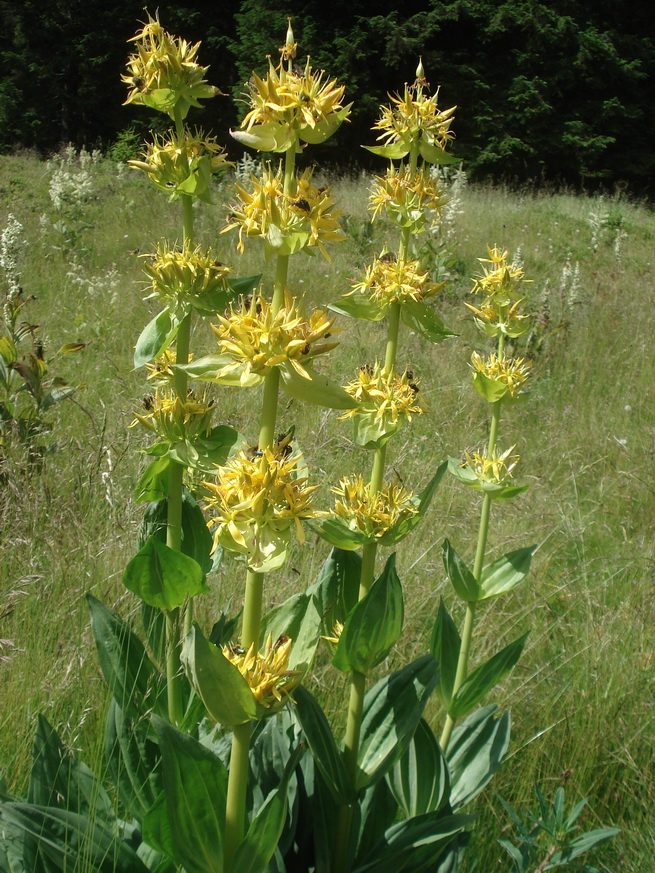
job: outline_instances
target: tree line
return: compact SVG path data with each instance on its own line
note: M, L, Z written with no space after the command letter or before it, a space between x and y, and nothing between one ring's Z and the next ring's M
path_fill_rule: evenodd
M360 144L374 144L370 130L380 102L412 80L420 55L432 88L440 87L441 106L458 105L454 150L473 177L593 185L625 185L638 194L652 195L655 176L652 111L655 95L655 46L650 2L601 0L407 0L402 11L390 0L245 0L162 2L152 8L168 30L203 44L200 60L211 67L209 79L227 93L203 115L237 159L242 151L225 132L238 123L243 110L239 98L252 70L265 71L267 54L275 58L291 15L300 53L347 85L347 97L354 102L351 120L321 149L323 161L346 169L374 165ZM128 127L140 135L144 115L121 105L126 95L120 77L129 49L127 41L146 17L141 0L126 0L108 5L104 0L0 0L0 149L34 148L45 154L65 143L106 148Z

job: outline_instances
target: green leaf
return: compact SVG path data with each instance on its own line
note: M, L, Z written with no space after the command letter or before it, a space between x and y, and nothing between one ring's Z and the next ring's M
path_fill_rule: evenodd
M524 647L528 635L527 633L508 645L474 670L463 683L455 695L448 710L448 714L454 719L458 719L467 713L497 684L511 671L519 659Z
M137 341L134 356L134 368L138 369L151 361L165 350L175 338L179 325L178 319L171 315L169 309L165 309L153 318L143 330Z
M169 820L165 794L162 790L142 819L142 833L144 841L155 850L169 858L175 858L175 850L173 842L172 832Z
M406 156L410 150L410 144L403 139L391 144L380 146L361 146L368 151L376 155L392 160L399 160Z
M258 274L253 276L233 278L228 278L227 283L236 296L246 296L254 291L254 290L259 283L262 277L262 274Z
M447 538L443 545L443 560L447 575L459 597L466 602L474 602L480 599L480 587L477 581L462 559L451 545Z
M330 304L328 308L333 311L346 316L361 320L372 321L378 321L384 318L389 306L361 295L350 295L352 296L342 297L335 303Z
M387 780L396 800L408 819L429 812L437 812L448 802L450 783L447 765L438 742L427 722L422 718L406 750L387 775Z
M454 729L446 754L451 780L450 803L453 809L460 807L471 801L488 783L500 765L509 745L510 733L510 714L506 712L498 718L494 718L498 706L491 704L472 713Z
M529 489L529 485L517 486L505 483L481 482L472 470L466 466L463 466L458 458L448 458L448 472L463 484L476 490L489 495L490 499L510 499Z
M377 418L377 410L365 411L363 407L353 418L354 432L354 440L357 445L369 450L375 450L385 445L391 437L398 433L404 425L404 421L400 416L395 423L383 417Z
M164 500L168 494L169 477L171 460L167 456L163 456L149 463L138 481L134 494L135 503L160 501Z
M192 737L178 730L163 719L153 716L152 723L156 733L162 756L162 778L174 860L185 867L187 873L216 873L222 869L223 843L228 776L225 766L215 754Z
M370 538L360 531L355 531L350 528L345 520L336 516L332 516L317 522L309 522L308 526L326 541L335 547L342 550L350 551L358 549L363 545L374 541L374 538Z
M306 125L302 126L300 130L300 139L310 144L320 144L327 140L339 127L348 116L352 102L337 112L331 113L328 117L318 120L313 127Z
M91 616L91 626L98 652L100 666L104 677L114 698L121 709L128 717L137 718L145 711L154 708L158 695L158 687L161 677L148 657L141 641L122 620L91 595L87 593L87 601Z
M213 544L213 539L207 527L205 518L199 505L190 493L184 488L182 503L182 531L181 552L198 563L204 575L210 573L214 566L214 561L211 555ZM139 532L140 549L144 546L150 536L155 535L161 543L166 543L167 517L167 500L153 502L147 508Z
M444 325L430 306L424 302L407 299L401 307L401 316L404 323L413 330L433 344L437 344L457 335Z
M315 698L302 685L294 689L294 713L300 725L313 757L314 762L320 771L337 805L348 803L352 798L353 790L343 761L343 757L335 742L331 728L324 713Z
M156 800L156 792L154 788L154 778L159 759L159 748L148 736L147 722L142 718L127 718L113 698L108 709L105 730L104 745L105 759L121 805L126 811L129 817L141 820Z
M382 778L404 752L417 726L425 706L437 682L436 662L431 654L418 659L399 671L385 677L369 690L365 697L358 758L358 773L356 785L358 790Z
M309 367L304 367L310 377L306 379L297 372L290 364L286 363L279 367L281 378L281 387L288 395L301 401L333 409L347 409L355 407L358 403L341 386Z
M149 873L148 869L127 842L119 840L112 831L101 822L67 810L23 803L2 803L0 807L0 830L6 825L20 829L38 841L39 851L61 870L78 870L80 859L84 859L85 867L97 873Z
M256 699L237 667L227 660L220 649L205 639L198 627L194 626L184 640L181 655L182 664L190 681L213 719L222 725L233 726L258 718L258 708Z
M440 598L440 604L431 639L431 650L438 666L438 681L434 693L446 708L450 705L456 674L461 644L461 640L456 626L445 606L442 598Z
M347 615L358 601L361 572L361 557L356 551L333 548L321 568L317 582L307 590L315 597L319 614L322 618L322 629L325 634L331 634L337 621L343 624Z
M431 812L398 823L387 829L383 838L373 849L360 865L359 863L352 873L417 873L431 873L434 869L434 864L447 846L464 828L473 819L466 815L443 815L439 813Z
M482 397L490 403L496 402L502 399L508 393L508 387L506 383L500 380L491 379L479 371L474 375L473 383L476 390Z
M184 466L207 473L215 473L216 467L224 465L234 450L244 444L243 437L231 427L222 425L212 428L209 435L171 444L167 454L170 458Z
M533 546L516 550L503 556L487 566L482 570L480 586L481 595L479 599L484 600L510 591L523 581L529 571L532 557L536 550L537 546Z
M268 868L268 864L276 849L283 831L286 817L289 782L298 763L306 749L301 745L292 754L287 764L278 789L271 793L251 822L244 839L238 847L229 867L229 873L264 873Z
M412 498L412 502L416 510L416 513L400 521L395 525L387 530L384 535L378 538L379 543L386 546L394 545L403 539L420 523L430 505L435 492L443 477L447 468L447 462L443 462L438 468L431 480L423 490Z
M77 386L72 386L62 385L47 392L40 404L40 408L42 412L46 411L60 401L69 397L77 391Z
M38 717L37 726L33 747L28 799L29 803L49 807L59 806L73 812L97 818L105 825L111 826L115 819L115 814L112 803L104 788L87 766L71 752L65 748L53 727L52 727L41 713Z
M265 644L267 636L271 634L273 642L283 635L290 637L293 642L290 653L289 670L307 668L312 663L321 634L321 615L317 608L314 597L307 593L299 593L292 596L262 618L260 634L260 647Z
M566 847L555 853L550 860L551 865L568 865L572 860L589 851L600 843L607 841L617 836L620 832L620 828L602 828L587 832L578 837L571 840Z
M448 154L444 149L432 143L428 142L423 133L419 145L419 153L422 158L432 164L445 165L461 163L461 159Z
M404 619L404 608L402 587L395 569L395 552L388 559L382 573L363 598L358 601L347 617L332 662L335 667L343 672L356 671L362 673L366 673L379 664L387 657L401 633Z
M152 535L137 554L127 565L123 577L123 584L149 605L172 611L184 603L186 599L209 590L204 583L204 573L198 562L178 550L170 548L157 537Z

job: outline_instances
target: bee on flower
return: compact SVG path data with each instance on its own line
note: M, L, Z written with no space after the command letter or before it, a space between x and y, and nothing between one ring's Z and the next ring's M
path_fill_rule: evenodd
M258 704L266 710L266 715L271 715L278 711L289 700L293 701L291 693L302 679L303 670L290 670L289 663L292 640L289 636L282 635L274 642L270 633L266 640L263 652L257 651L254 643L246 650L231 643L222 647L223 656L237 668L246 681Z
M227 550L243 557L249 568L256 572L268 572L283 565L293 529L299 542L304 542L302 520L322 517L327 514L316 510L310 497L319 486L308 486L302 457L299 452L287 452L288 440L284 439L272 447L252 452L243 450L229 460L226 465L217 468L216 481L203 483L208 495L204 501L210 516L210 526L215 527L214 542Z
M138 34L128 41L136 44L136 52L129 57L127 64L128 73L122 76L122 80L130 89L125 104L140 104L166 113L172 118L185 118L191 106L200 107L200 100L210 98L223 93L217 88L209 84L205 78L208 68L199 65L196 59L200 43L191 44L168 33L161 25L157 17L148 16L149 20Z

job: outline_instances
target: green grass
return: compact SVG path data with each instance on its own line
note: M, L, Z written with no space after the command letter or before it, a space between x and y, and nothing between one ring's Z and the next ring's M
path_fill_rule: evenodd
M508 761L479 802L474 848L467 870L488 873L509 868L496 841L508 824L496 793L518 807L531 802L534 779L549 793L564 783L570 799L592 795L584 826L619 825L623 833L593 859L599 869L639 873L651 867L655 838L654 699L655 653L652 581L655 492L652 477L655 418L652 291L654 219L646 206L620 199L602 201L568 193L513 192L492 186L466 188L454 246L455 272L440 305L440 314L461 337L436 347L403 332L398 362L413 369L431 411L391 444L389 474L418 489L441 460L485 441L486 409L472 389L468 361L471 349L480 345L462 302L487 243L521 250L535 311L547 296L551 321L539 337L530 402L513 408L502 421L501 444L515 444L522 457L519 477L532 486L523 497L494 509L489 540L490 555L536 542L539 546L528 582L481 612L473 648L474 663L494 652L499 644L530 630L526 651L517 669L493 696L501 707L512 707L513 737ZM45 227L39 216L54 218L48 191L51 169L27 155L0 158L0 228L12 211L25 227L24 289L37 297L24 313L39 327L48 352L73 339L89 343L81 354L56 360L52 367L82 389L55 410L52 446L40 471L26 469L18 451L7 456L0 500L0 636L6 661L0 661L0 770L11 792L25 789L36 713L42 712L91 765L99 761L106 696L96 660L83 594L89 591L125 616L136 616L137 602L121 585L121 571L134 552L140 513L130 495L143 464L143 433L128 426L145 390L142 374L132 370L131 354L140 329L155 309L142 299L143 278L138 256L180 233L177 204L169 204L136 173L117 174L114 164L102 161L93 167L94 192L77 217L75 247L61 251L61 234ZM418 534L404 542L398 562L408 604L405 632L387 668L425 651L440 594L459 617L460 610L445 583L440 544L447 535L466 559L473 555L479 508L475 495L446 480ZM333 185L351 234L332 250L333 262L301 256L291 259L290 286L315 306L337 299L371 254L396 238L393 227L377 222L372 242L367 227L365 179L339 179ZM328 483L370 462L350 441L350 427L334 413L281 400L280 427L295 423L314 480ZM219 235L231 196L228 183L216 189L215 206L197 211L198 237L243 276L262 271L256 245L238 258L235 233ZM382 354L385 326L342 320L341 345L327 365L335 379L347 380L357 366ZM274 604L313 581L328 547L296 547L289 564L266 582L267 603ZM220 417L254 438L257 431L258 392L226 389L218 394ZM197 611L207 625L231 595L239 603L242 569L226 562ZM343 718L343 684L321 660L311 680L336 721ZM579 264L580 287L573 301L561 278L567 258ZM592 211L610 213L595 251L588 219ZM211 348L212 332L198 325L192 347ZM442 717L434 703L428 713L437 725ZM627 233L616 252L616 228Z

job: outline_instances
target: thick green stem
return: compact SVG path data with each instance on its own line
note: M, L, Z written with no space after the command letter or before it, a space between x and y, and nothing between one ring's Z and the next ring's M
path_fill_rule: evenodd
M473 632L476 603L468 601L461 638L461 646L452 693L453 698L467 677L469 656ZM490 521L491 498L489 494L485 492L482 503L476 550L473 569L473 575L477 582L480 582L484 561ZM490 457L496 446L501 410L502 400L498 400L492 404L487 456ZM446 751L456 720L447 714L440 742L442 751ZM502 356L504 352L504 337L501 333L498 344L498 356Z
M245 818L246 800L249 772L249 753L251 726L248 722L234 727L233 732L226 805L226 822L224 846L224 869L228 869L234 855L243 838L245 830Z
M244 835L246 802L249 771L249 752L251 724L247 723L234 728L228 782L224 857L226 870ZM248 569L246 577L242 630L242 646L247 650L253 643L258 649L262 608L264 575ZM261 451L274 446L280 376L278 368L272 368L265 378L261 412L258 446ZM277 257L272 303L273 313L277 313L283 306L288 273L289 255L281 255ZM284 193L291 196L295 193L295 143L285 152Z
M166 630L166 661L168 717L170 722L175 725L179 724L183 715L182 692L180 681L179 610L175 609L171 611L165 610Z

